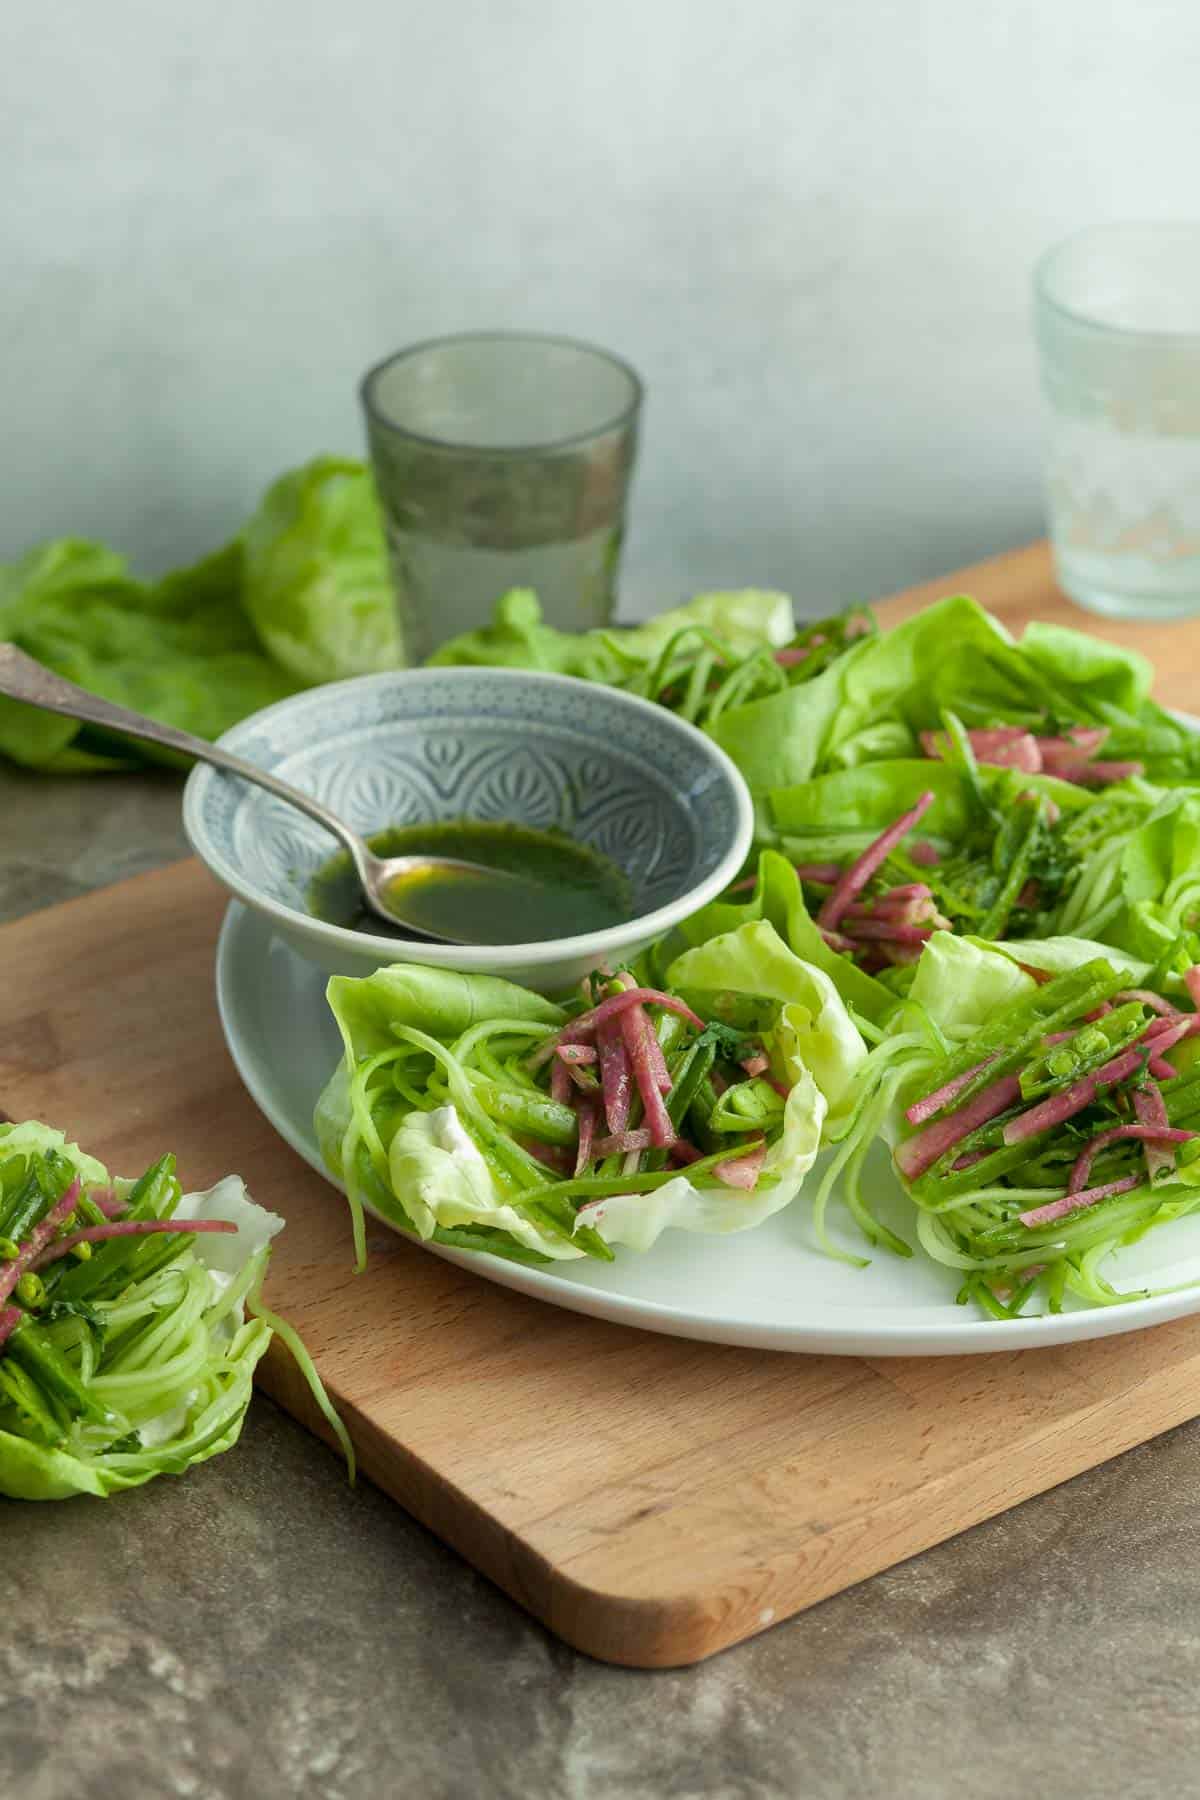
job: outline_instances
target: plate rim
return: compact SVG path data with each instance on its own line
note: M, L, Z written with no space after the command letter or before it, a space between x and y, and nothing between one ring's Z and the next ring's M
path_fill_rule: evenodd
M413 1245L493 1283L566 1310L663 1335L782 1353L874 1357L973 1355L1058 1346L1155 1327L1200 1312L1200 1279L1192 1286L1116 1305L1002 1321L964 1315L961 1321L906 1325L884 1321L866 1330L835 1320L788 1330L735 1315L706 1316L668 1302L655 1302L576 1284L542 1267L531 1267L422 1240L368 1206L372 1218ZM281 1138L341 1196L345 1190L325 1166L316 1145L278 1105L248 1046L239 1021L233 969L245 936L260 935L296 961L305 961L256 911L236 899L229 902L220 929L215 956L214 985L221 1032L236 1073L254 1104ZM263 956L260 965L267 970L272 959Z

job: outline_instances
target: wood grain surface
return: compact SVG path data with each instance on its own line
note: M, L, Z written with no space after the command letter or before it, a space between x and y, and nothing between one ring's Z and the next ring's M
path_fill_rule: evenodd
M187 1186L205 1185L233 1168L289 1223L275 1250L267 1298L301 1330L376 1482L564 1639L602 1659L644 1667L690 1664L1200 1412L1200 1320L1069 1347L959 1359L867 1360L783 1355L688 1343L565 1313L487 1283L376 1227L368 1272L354 1276L344 1201L281 1142L242 1090L220 1037L213 988L213 951L226 897L189 861L28 917L0 930L0 1106L12 1117L38 1116L61 1126L121 1173L134 1173L168 1147ZM1016 627L1033 615L1090 624L1053 591L1045 550L1035 546L886 603L890 621L944 592L972 591ZM1099 627L1102 634L1144 647L1160 662L1162 699L1194 706L1200 627ZM260 1369L264 1387L315 1432L322 1428L289 1360L273 1350Z

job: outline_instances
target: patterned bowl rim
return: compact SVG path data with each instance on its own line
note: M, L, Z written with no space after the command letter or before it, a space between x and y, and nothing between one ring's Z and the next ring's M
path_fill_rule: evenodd
M413 942L414 960L434 966L458 967L465 972L482 972L573 957L599 957L657 937L716 897L738 873L752 845L755 809L746 781L732 759L705 733L658 704L610 686L550 672L476 665L392 670L350 678L304 690L247 716L215 741L237 753L237 742L252 728L341 695L404 683L486 678L512 684L573 689L649 717L664 734L678 736L724 777L733 801L736 826L726 852L703 880L665 905L602 931L522 944L465 946ZM248 905L288 928L299 925L330 948L363 958L375 954L384 962L398 961L396 939L341 927L277 900L249 881L212 843L204 815L205 795L220 773L210 765L196 763L186 780L181 821L192 849L222 884Z

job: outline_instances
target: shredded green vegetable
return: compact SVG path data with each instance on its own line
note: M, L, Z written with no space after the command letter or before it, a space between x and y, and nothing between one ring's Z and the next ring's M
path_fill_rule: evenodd
M0 1125L0 1210L20 1236L0 1249L0 1277L10 1289L0 1315L0 1492L21 1498L57 1498L81 1492L104 1496L192 1466L236 1443L249 1404L253 1372L275 1329L287 1344L353 1466L353 1454L314 1368L293 1330L257 1302L270 1253L269 1238L281 1223L255 1205L233 1178L204 1195L183 1196L168 1156L133 1183L111 1183L103 1167L43 1124ZM91 1244L85 1261L55 1254L56 1240L69 1235L81 1219L89 1230L115 1231ZM137 1221L179 1226L142 1236L119 1229ZM5 1269L38 1259L39 1245L44 1267L5 1278ZM65 1217L72 1182L86 1185Z

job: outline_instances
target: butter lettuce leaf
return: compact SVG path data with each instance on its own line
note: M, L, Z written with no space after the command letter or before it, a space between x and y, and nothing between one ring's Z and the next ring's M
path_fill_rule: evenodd
M721 639L736 655L747 655L763 646L778 647L788 642L795 630L791 600L781 593L753 589L703 594L638 626L566 633L544 623L537 594L531 589L513 589L499 599L491 624L448 640L428 659L431 665L482 665L530 668L619 685L632 666L650 663L676 633L690 626L703 627Z
M1142 657L1058 626L1030 625L1019 643L969 596L949 596L886 632L862 640L812 682L728 710L711 728L715 739L739 765L756 797L803 782L816 775L883 757L919 755L919 731L939 727L943 710L952 710L967 727L1013 724L1050 732L1075 724L1108 726L1105 757L1141 760L1152 779L1193 779L1200 775L1200 739L1149 699L1150 668Z
M703 1015L761 1034L775 1069L788 1086L810 1075L826 1109L834 1118L866 1054L866 1046L831 976L797 956L770 922L759 918L680 954L669 967L667 982Z
M908 999L930 1017L947 1038L964 1040L981 1028L992 1014L1035 987L1035 980L1016 965L1029 947L1025 942L1008 947L1008 955L995 946L939 930L929 939L919 959ZM898 1017L895 1028L903 1030L903 1021Z
M500 977L467 973L424 965L396 963L381 968L368 977L331 977L326 990L328 1003L341 1032L349 1056L355 1061L396 1044L396 1026L412 1026L441 1039L455 1039L475 1024L494 1018L518 1019L550 1026L563 1024L567 1013L551 1000Z
M138 581L121 558L102 546L67 540L46 546L0 572L0 635L60 674L111 701L206 738L215 738L249 713L293 693L297 685L264 651L241 605L242 549L236 542L199 563L153 584ZM0 753L25 766L57 772L96 772L157 760L178 764L173 755L13 701L0 699Z
M244 604L258 639L273 659L299 683L312 684L394 668L403 661L380 512L370 472L359 462L323 456L283 476L270 487L244 531Z
M12 565L0 566L0 640L11 641L58 673L105 698L202 737L214 739L240 720L307 685L395 666L401 661L383 533L369 473L363 464L322 457L276 481L241 535L195 565L150 582L135 577L125 558L105 545L67 538L38 547ZM0 754L24 766L52 772L99 772L159 760L178 767L181 758L3 698L0 702Z
M796 869L786 856L769 849L760 853L754 890L744 902L727 899L712 902L680 923L676 936L691 946L698 946L760 920L768 922L794 956L811 969L820 971L831 981L845 1003L869 1022L880 1025L898 1005L896 993L828 946L808 912Z

